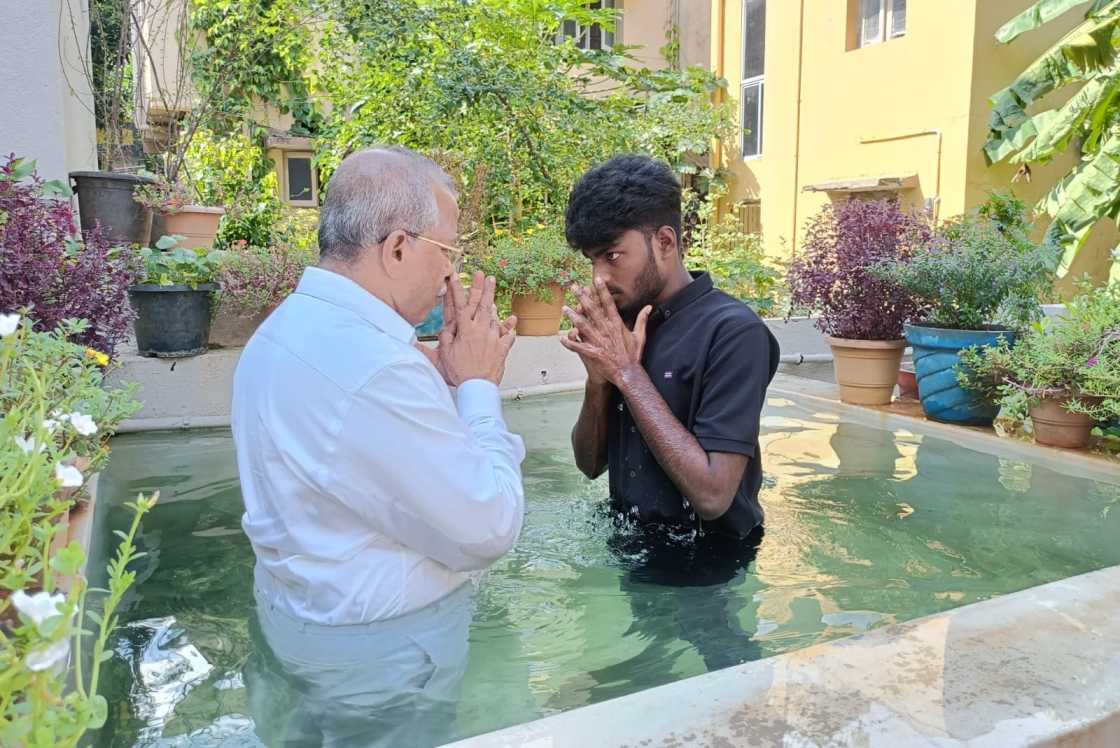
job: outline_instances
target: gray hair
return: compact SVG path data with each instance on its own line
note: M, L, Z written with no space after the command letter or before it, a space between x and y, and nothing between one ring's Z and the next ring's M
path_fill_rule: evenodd
M320 213L319 246L321 257L353 263L364 249L384 240L387 235L396 230L424 233L438 221L438 208L433 189L437 186L447 188L454 196L457 191L451 178L433 161L409 149L395 146L378 146L353 153L345 158L329 180L326 198Z

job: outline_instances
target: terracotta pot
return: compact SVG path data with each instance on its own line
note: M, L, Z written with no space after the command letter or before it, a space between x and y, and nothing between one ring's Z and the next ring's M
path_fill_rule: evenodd
M209 339L209 345L227 348L244 346L256 330L276 307L273 307L252 317L238 316L229 312L219 311L215 316L211 324Z
M1035 442L1043 445L1073 449L1082 449L1088 446L1095 423L1088 415L1069 413L1064 406L1072 398L1068 395L1058 397L1046 398L1030 406L1029 411L1032 422ZM1096 398L1082 397L1082 401L1095 403L1100 401Z
M884 341L856 340L825 336L833 351L836 376L841 392L841 400L846 403L862 405L889 405L897 381L901 359L907 342L903 339Z
M517 335L532 336L555 336L559 331L564 300L564 293L561 284L550 284L551 301L542 301L534 295L515 294L512 298L512 312L518 319L516 329Z
M224 208L187 205L179 213L163 215L164 227L167 235L180 235L185 237L180 246L192 249L201 248L212 249L220 221L225 212ZM154 242L160 237L153 237Z
M900 368L897 380L897 384L899 389L899 397L904 398L917 400L919 396L916 374L913 368L904 366Z

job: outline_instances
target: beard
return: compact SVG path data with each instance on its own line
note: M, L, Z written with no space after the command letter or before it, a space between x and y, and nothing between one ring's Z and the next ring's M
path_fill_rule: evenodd
M664 289L665 282L656 264L650 239L648 236L646 240L648 252L647 262L635 281L634 291L632 299L625 304L618 306L619 315L627 326L632 328L641 310L648 305L653 305Z

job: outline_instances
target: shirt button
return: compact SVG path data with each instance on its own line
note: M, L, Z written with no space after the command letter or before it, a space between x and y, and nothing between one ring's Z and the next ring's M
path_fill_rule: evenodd
M630 470L629 472L629 476L632 478L634 478L636 477L636 473L634 470Z
M621 402L618 406L618 409L621 413L624 409L624 406Z
M668 319L671 315L671 310L667 309L664 312L664 317Z
M630 429L631 433L636 433L636 428L635 426L631 426Z

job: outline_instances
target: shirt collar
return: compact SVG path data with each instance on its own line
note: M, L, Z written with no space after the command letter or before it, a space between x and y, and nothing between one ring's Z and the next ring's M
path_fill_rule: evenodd
M383 332L403 342L410 343L415 341L415 328L388 305L353 281L337 273L318 267L308 267L302 275L295 292L318 299L351 312Z
M652 315L659 319L665 319L677 313L713 289L713 283L709 273L690 271L693 281L687 285L667 301L657 307Z

